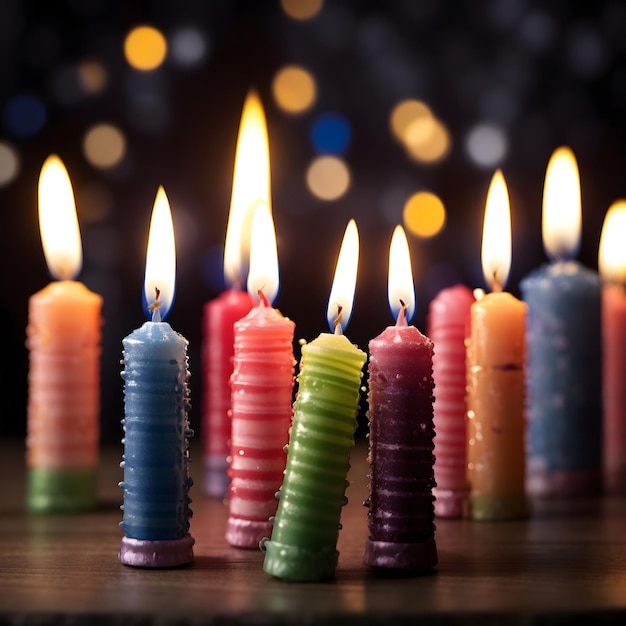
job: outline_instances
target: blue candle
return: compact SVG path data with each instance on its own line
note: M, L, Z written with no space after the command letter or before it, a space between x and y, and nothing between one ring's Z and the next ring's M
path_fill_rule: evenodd
M187 340L160 319L167 314L173 300L175 261L173 229L168 201L163 188L158 189L151 223L146 266L145 296L152 319L123 340L125 409L124 428L124 479L121 485L124 491L123 520L120 525L124 531L120 553L121 563L142 567L168 567L185 564L193 559L193 538L189 535L190 503L188 492L192 483L188 469L188 440L193 434L188 422L189 399L187 359Z
M580 185L575 157L569 149L561 148L554 153L548 166L544 191L543 218L544 247L554 262L540 268L521 281L522 298L528 303L527 348L528 365L526 378L528 427L527 440L527 492L537 496L565 496L597 493L601 486L602 451L601 316L601 285L597 273L572 260L579 246L581 214L580 205Z

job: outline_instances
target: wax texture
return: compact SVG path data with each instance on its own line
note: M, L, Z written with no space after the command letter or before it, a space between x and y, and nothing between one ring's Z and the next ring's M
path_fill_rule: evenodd
M626 494L626 289L621 285L605 285L602 289L603 374L604 438L604 477L606 490L611 493Z
M317 581L334 578L338 557L337 544L341 510L346 501L345 493L350 451L353 446L363 366L366 360L366 354L348 341L345 336L324 333L310 343L302 347L302 356L298 380L299 384L289 442L285 475L280 491L280 498L270 541L265 542L264 571L276 577L294 581Z
M434 506L436 517L461 517L467 495L466 460L467 435L466 418L466 343L470 328L470 308L475 299L471 290L463 285L456 285L442 290L430 304L428 319L428 335L436 347L433 356L433 378L435 386L434 423L436 433L434 474L437 487L432 490L436 498Z
M528 417L527 449L528 493L539 496L565 496L597 493L601 487L602 459L602 376L601 287L598 275L575 261L546 264L522 280L520 284L523 298L528 305L527 344L528 348L527 385Z
M124 433L123 481L120 485L124 490L123 520L120 524L127 538L145 541L167 541L185 538L189 532L191 514L189 492L190 486L188 440L193 434L188 422L189 399L187 359L187 340L164 322L146 322L123 340L123 369L125 416L123 421Z
M230 378L233 372L234 340L234 323L244 317L254 306L254 300L247 292L235 289L229 289L213 300L205 304L203 314L202 370L203 374L203 409L202 426L204 473L204 492L211 497L222 498L226 495L230 481L228 474L228 457L230 453L231 435L231 422L230 409L231 397Z
M286 461L284 448L288 441L293 409L294 366L293 343L295 324L271 307L261 303L234 326L234 370L231 378L232 398L232 439L230 461L229 515L226 532L227 541L233 546L258 549L260 541L271 533L271 525L268 520L276 513L277 503L275 495L281 485Z
M413 570L428 569L437 564L437 558L434 537L434 514L432 489L435 485L434 476L433 380L432 369L433 343L413 326L397 325L388 328L369 343L369 419L370 425L369 446L369 486L370 490L368 518L369 536L364 555L364 563L369 566Z
M468 514L474 519L487 520L513 519L526 516L524 437L524 412L525 400L524 381L526 305L508 293L489 293L471 306L471 331L468 349L467 389L468 419L467 474L470 490Z
M98 463L100 396L101 312L102 298L77 281L58 281L50 284L30 298L26 345L30 352L27 451L27 464L29 472L28 505L32 511L71 511L92 508L96 503L96 470Z

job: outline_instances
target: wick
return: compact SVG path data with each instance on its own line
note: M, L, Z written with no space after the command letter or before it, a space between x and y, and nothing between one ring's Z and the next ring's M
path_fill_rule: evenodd
M152 312L152 322L161 322L161 314L160 310L161 306L161 303L159 299L160 295L160 291L158 287L155 287L155 301L148 306L148 310Z
M264 307L268 307L271 306L268 300L262 290L262 288L258 288L257 292L259 299L259 304Z
M401 299L399 299L400 305L401 303L401 308L398 315L396 323L397 326L407 326L408 324L406 318L406 314L407 306L405 302Z
M342 335L342 329L341 325L343 318L342 311L343 307L340 305L338 305L337 310L337 317L334 319L333 324L334 330L334 334L338 335Z

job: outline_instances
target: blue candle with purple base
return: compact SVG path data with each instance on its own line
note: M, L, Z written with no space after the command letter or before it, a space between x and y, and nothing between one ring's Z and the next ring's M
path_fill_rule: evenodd
M554 262L540 268L522 280L520 285L523 298L528 305L527 344L528 365L526 379L527 401L527 491L533 496L569 496L594 494L601 490L602 446L602 424L601 285L597 273L572 260L579 248L581 215L580 204L580 186L575 158L569 149L561 148L555 152L548 166L544 191L543 222L544 247Z
M124 428L124 479L120 486L124 489L123 519L120 525L124 532L119 557L123 564L141 567L171 567L185 564L193 560L193 539L189 533L191 515L189 489L192 483L188 469L189 460L188 441L193 434L188 422L189 399L187 357L187 340L160 318L167 314L173 299L175 266L173 232L169 207L164 190L159 188L151 224L146 267L145 296L152 321L146 322L123 340L125 409Z

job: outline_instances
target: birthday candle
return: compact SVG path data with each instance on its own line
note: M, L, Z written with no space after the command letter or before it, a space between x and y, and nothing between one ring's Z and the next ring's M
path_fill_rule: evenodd
M329 302L329 323L335 334L324 333L302 348L302 356L298 378L299 383L288 449L287 463L271 539L263 544L265 549L264 571L276 577L296 581L319 581L334 577L339 554L336 548L342 506L346 503L345 493L350 451L353 446L362 370L367 355L349 342L341 332L351 313L358 260L358 234L355 222L351 221L346 229Z

